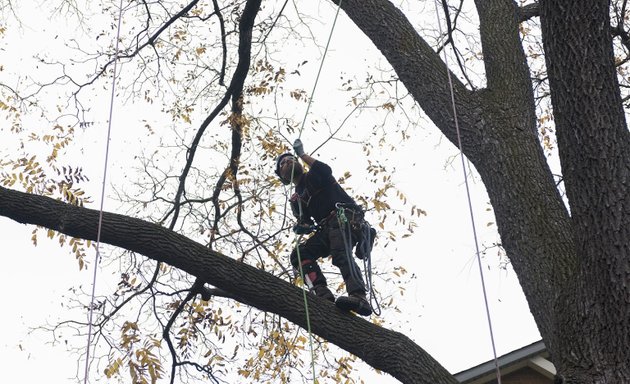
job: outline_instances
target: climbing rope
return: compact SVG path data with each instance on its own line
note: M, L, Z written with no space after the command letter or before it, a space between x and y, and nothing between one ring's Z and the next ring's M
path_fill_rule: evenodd
M300 128L298 138L301 138L302 132L313 100L316 88L317 87L322 70L325 58L327 54L332 37L334 29L336 25L342 2L342 0L339 0L334 18L325 48L316 77L307 106L307 108Z
M501 384L501 375L496 351L495 342L486 289L478 242L478 238L476 229L471 196L466 167L466 162L464 156L458 119L454 93L454 88L450 70L448 68L448 58L446 54L446 50L442 50L447 74L454 120L463 173L466 192L474 240L476 255L481 282L486 314L489 330L492 347L494 362L496 370L497 383ZM443 34L438 4L439 0L435 0L436 15L440 36ZM445 17L449 17L448 16L445 9Z
M369 224L362 218L361 227L359 231L359 235L362 241L357 244L357 251L363 255L363 264L364 268L363 273L365 277L365 288L370 297L369 304L375 314L380 317L381 311L380 304L376 298L372 283L371 264L371 236ZM352 251L353 246L352 239L352 227L350 222L345 214L345 210L342 204L336 203L337 213L337 218L344 245L345 254L350 268L350 273L353 278L358 281L362 280L360 273L353 268L354 262Z
M309 99L302 123L300 127L298 138L301 138L304 127L314 96L323 66L337 21L341 6L342 0L340 0L337 6L336 12L329 34L326 45L318 70L316 77ZM306 290L303 290L303 297L306 316L307 328L309 336L309 346L311 354L311 366L313 383L317 383L315 368L315 356L308 304L308 300ZM303 235L302 234L296 235L295 241L294 243L298 259L299 271L300 276L302 276L304 285L307 279L303 272L302 262L299 245ZM298 196L298 206L299 216L301 217L303 213L302 208L301 200ZM291 179L289 185L293 185L293 175L295 167L295 162L293 162L291 173Z
M363 240L357 247L363 248L359 250L363 256L364 273L366 280L366 289L369 294L369 304L376 316L381 316L381 309L380 304L375 294L372 278L371 252L373 243L371 228L367 221L364 221L361 226L361 231L360 235Z
M108 166L109 152L112 123L113 109L117 75L117 69L119 42L123 7L123 1L120 0L117 30L115 48L115 52L112 83L110 100L108 125L103 175L101 193L101 198L98 222L96 248L96 252L92 282L91 299L89 309L88 331L84 377L84 384L87 384L89 375L90 355L90 350L92 334L92 328L97 272L100 256L100 244L103 216L106 182Z

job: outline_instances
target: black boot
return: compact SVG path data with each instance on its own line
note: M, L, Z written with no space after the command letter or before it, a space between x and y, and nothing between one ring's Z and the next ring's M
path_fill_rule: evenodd
M326 285L315 285L309 290L317 296L332 302L335 302L335 297L334 295Z
M366 298L364 293L356 292L358 293L353 293L348 296L343 296L338 298L335 303L337 307L343 310L348 311L353 311L363 316L368 316L372 314L372 310L370 305Z

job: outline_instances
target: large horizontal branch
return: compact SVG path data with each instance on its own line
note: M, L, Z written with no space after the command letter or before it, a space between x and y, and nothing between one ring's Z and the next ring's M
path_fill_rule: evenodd
M306 329L306 321L302 290L270 274L211 250L167 228L138 219L114 213L104 213L101 234L102 242L138 253L158 261L167 263L227 292L261 310L275 313ZM404 383L456 383L455 379L433 358L405 335L375 325L363 319L339 310L332 304L317 297L309 300L309 312L312 332L360 358L373 367L390 374ZM74 206L46 197L29 194L0 187L0 215L22 223L38 225L55 230L70 236L92 240L96 240L99 211Z

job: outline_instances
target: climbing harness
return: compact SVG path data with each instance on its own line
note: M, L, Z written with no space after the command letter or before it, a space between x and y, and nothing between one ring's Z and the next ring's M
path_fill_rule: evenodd
M105 193L107 173L108 168L109 152L111 133L113 112L117 75L117 66L119 54L119 45L121 25L123 5L123 1L120 0L117 30L115 48L115 56L113 62L113 74L110 100L108 126L105 153L103 176L101 192L101 199L99 213L97 232L96 251L92 283L91 298L89 309L88 332L85 363L84 378L84 384L88 383L90 360L90 350L92 334L92 328L95 294L97 271L100 258L100 243L102 227Z
M453 83L450 71L448 68L448 58L446 54L446 50L444 50L444 60L447 74L454 120L457 135L458 147L460 151L460 155L463 173L472 228L472 232L474 239L476 254L480 276L485 307L495 365L496 370L497 384L501 384L501 375L496 350L492 324L487 296L481 259L475 222L467 173L463 150L455 100ZM438 0L435 0L436 16L438 23L440 36L443 34L441 20L439 16ZM449 16L446 11L446 5L444 2L445 12L445 18Z

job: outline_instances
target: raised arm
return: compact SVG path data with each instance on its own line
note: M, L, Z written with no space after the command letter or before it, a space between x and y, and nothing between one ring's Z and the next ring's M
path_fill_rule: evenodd
M309 155L304 152L304 149L303 144L299 138L295 140L293 144L293 148L297 156L310 166L312 166L316 160Z

